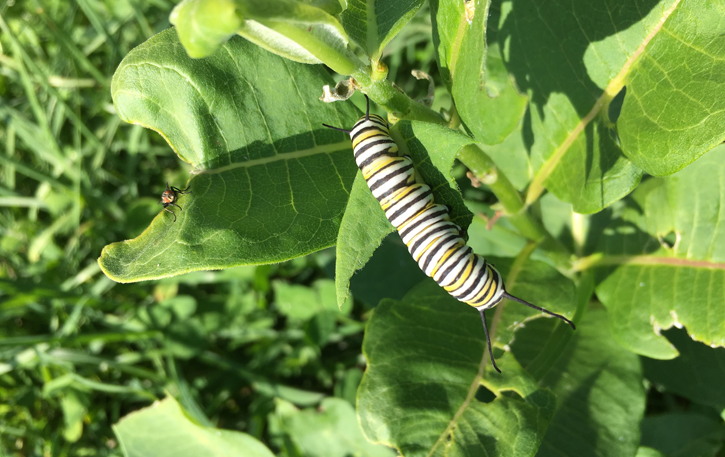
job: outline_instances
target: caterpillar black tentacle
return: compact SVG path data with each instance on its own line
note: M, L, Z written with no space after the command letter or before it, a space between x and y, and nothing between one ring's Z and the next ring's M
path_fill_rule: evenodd
M505 289L500 273L483 258L468 247L461 235L461 228L450 220L449 209L446 205L435 203L431 189L415 172L414 164L409 157L400 155L398 147L389 134L388 123L382 117L369 113L370 103L368 98L366 114L349 130L322 124L327 127L348 133L351 137L355 160L373 195L378 200L388 219L398 231L408 250L425 274L432 278L456 299L476 308L480 313L489 352L493 367L500 372L493 357L484 311L495 306L505 297L563 320L575 330L575 325L567 318L508 294Z

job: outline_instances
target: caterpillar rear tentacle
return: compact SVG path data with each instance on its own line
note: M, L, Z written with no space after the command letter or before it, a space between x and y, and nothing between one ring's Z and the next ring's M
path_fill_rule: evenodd
M415 172L414 164L409 157L399 155L398 147L389 134L388 123L381 117L370 113L370 103L367 98L367 111L350 130L322 124L327 127L348 133L351 137L355 160L373 195L378 200L388 219L398 231L408 250L425 274L432 278L456 299L476 308L481 316L488 349L493 367L500 373L494 359L484 311L495 306L505 297L563 320L575 330L575 324L565 317L529 303L506 292L500 273L481 256L472 252L460 234L462 228L451 221L448 207L434 202L431 189Z

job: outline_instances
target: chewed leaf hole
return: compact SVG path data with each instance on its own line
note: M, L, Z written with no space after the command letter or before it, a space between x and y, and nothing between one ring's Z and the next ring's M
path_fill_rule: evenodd
M674 249L677 245L680 239L679 234L673 231L671 231L663 236L658 234L658 240L662 247L666 249Z
M492 392L482 385L478 387L475 397L478 401L485 403L489 403L493 401L496 397L493 392Z

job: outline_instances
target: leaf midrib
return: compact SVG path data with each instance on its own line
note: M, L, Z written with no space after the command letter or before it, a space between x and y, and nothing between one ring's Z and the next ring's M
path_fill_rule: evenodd
M707 260L698 260L674 257L639 255L631 256L622 255L618 256L603 256L598 258L588 257L579 260L578 265L574 266L573 271L577 272L582 271L596 267L623 265L650 266L662 266L677 267L700 268L725 270L725 262L714 262Z
M234 163L222 167L192 170L191 175L212 174L217 174L238 168L247 168L283 160L293 160L320 154L330 154L346 150L351 149L350 141L344 141L342 142L334 143L323 145L318 145L312 148L304 150L300 150L288 153L281 153L270 156L257 159Z
M649 34L645 37L640 45L625 63L619 73L609 83L602 94L595 102L591 110L568 134L564 141L556 148L554 152L544 163L535 176L530 185L526 197L526 206L530 206L540 197L544 190L544 183L554 170L569 148L592 120L598 115L608 100L613 99L622 88L631 68L643 52L649 43L660 31L666 21L676 9L681 0L676 0L670 8L663 13L662 17Z

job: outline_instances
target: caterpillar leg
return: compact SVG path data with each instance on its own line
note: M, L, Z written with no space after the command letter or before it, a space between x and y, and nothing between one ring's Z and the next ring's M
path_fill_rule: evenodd
M501 370L497 366L494 358L492 352L492 348L490 338L487 327L486 319L484 314L485 308L483 307L478 308L481 317L488 348L488 350L492 364L494 368L497 372L501 373Z

